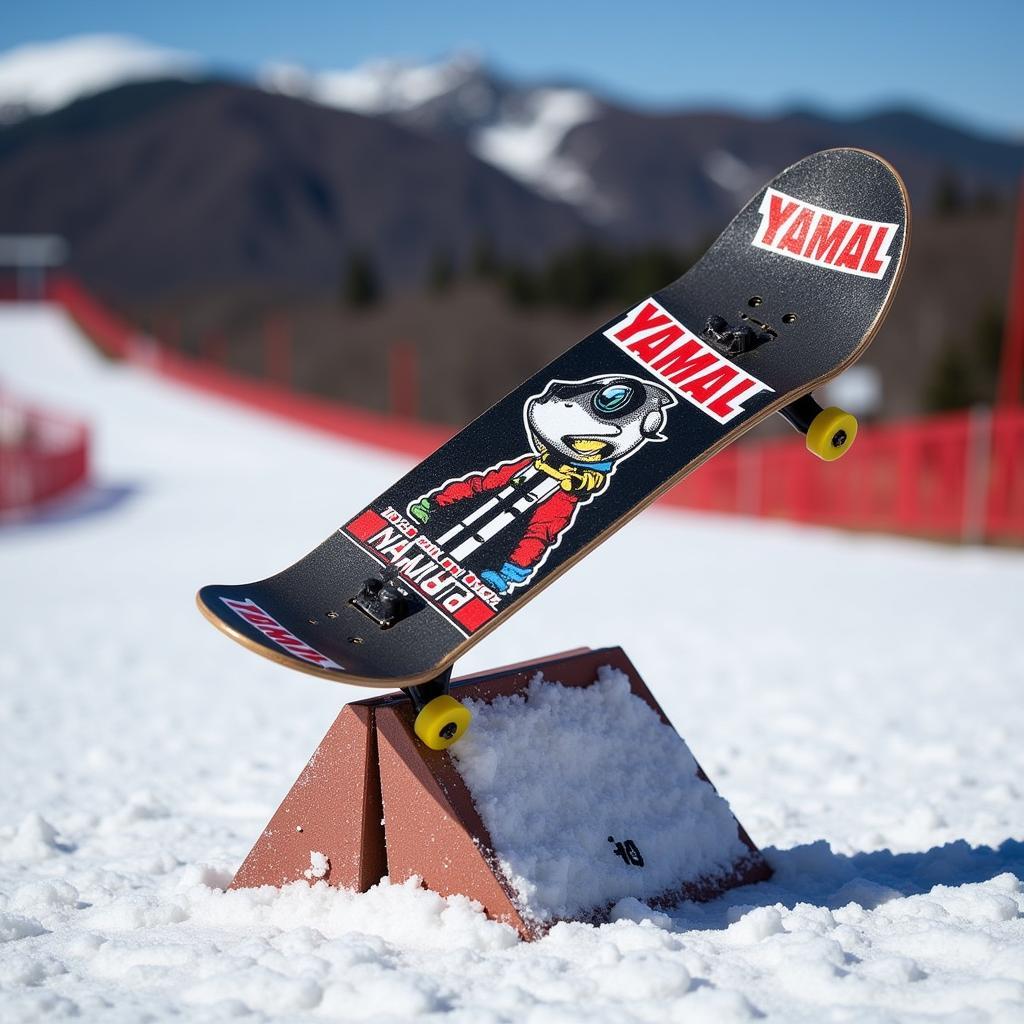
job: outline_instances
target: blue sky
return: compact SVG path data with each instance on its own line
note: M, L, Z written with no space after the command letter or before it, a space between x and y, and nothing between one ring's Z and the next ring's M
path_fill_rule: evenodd
M794 104L809 104L845 114L892 103L911 103L991 132L1024 138L1024 0L841 2L668 2L636 0L617 4L519 0L507 4L442 0L411 2L262 3L218 0L147 3L100 0L38 3L7 3L0 24L0 50L25 42L93 31L116 31L208 56L225 68L245 72L272 60L288 59L316 69L349 66L380 55L430 60L459 49L475 49L500 69L516 77L577 79L623 99L674 105L720 103L756 111L770 111Z

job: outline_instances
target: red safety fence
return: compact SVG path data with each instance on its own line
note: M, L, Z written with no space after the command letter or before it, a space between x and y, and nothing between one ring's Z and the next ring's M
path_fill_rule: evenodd
M207 359L189 358L143 334L110 310L73 278L62 276L51 279L49 297L61 304L83 332L109 356L142 365L161 376L215 395L330 434L421 458L435 449L452 435L451 429L401 417L382 415L297 392L279 383L248 378L224 369L220 343L206 346Z
M845 528L974 541L1024 541L1024 409L1010 408L993 413L986 409L863 428L850 452L838 462L825 463L812 456L798 437L739 445L719 454L670 492L664 500L673 505L705 511L768 517Z
M703 511L769 517L843 528L972 541L1024 543L1024 407L1007 403L997 408L863 427L850 453L837 462L823 463L807 452L800 437L742 443L717 455L664 497L665 504ZM51 280L50 294L107 354L147 366L164 377L326 432L421 458L449 437L451 430L402 417L380 415L298 393L281 384L245 378L201 359L190 359L144 335L104 307L74 279L62 277ZM399 344L391 356L400 363L401 405L411 412L415 402L415 374L405 349ZM280 340L272 380L285 378L284 355L290 343ZM276 322L271 329L286 339L286 326Z
M0 393L0 515L26 511L77 486L87 479L89 467L89 431L85 424L18 402Z

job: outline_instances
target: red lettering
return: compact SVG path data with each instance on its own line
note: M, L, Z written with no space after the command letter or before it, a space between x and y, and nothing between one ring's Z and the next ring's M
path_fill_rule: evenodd
M751 378L745 377L714 399L708 406L709 411L723 419L729 418L742 409L732 405L733 400L737 399L750 389L755 383Z
M302 659L324 667L337 667L331 660L306 644L265 612L250 599L244 602L234 601L224 598L225 603L243 619L256 627L265 636L287 651Z
M854 270L859 270L870 233L870 225L862 223L855 227L842 250L833 262L835 267L844 267Z
M803 255L810 259L831 264L835 257L844 238L852 225L852 221L848 219L840 219L833 230L832 216L825 214L821 214L809 239Z
M769 199L767 223L762 241L765 245L772 245L779 230L789 219L798 208L800 204L795 201L785 204L782 196L777 194L770 194Z
M876 230L867 253L864 258L861 268L864 272L878 276L888 261L887 257L885 263L878 259L878 253L883 250L883 243L888 237L889 227L885 225L879 225Z
M727 365L723 364L702 377L696 378L685 384L680 390L690 394L698 404L705 405L716 393L737 376L737 370Z
M247 621L258 627L272 626L277 625L276 620L261 612L257 612L250 609L238 609L239 614Z
M684 336L683 328L673 325L632 342L628 347L629 350L635 352L643 361L649 363L660 352L665 349L667 345L674 343Z
M681 345L655 363L653 367L673 382L677 383L688 378L719 361L717 356L709 352L701 343L694 339L689 339Z
M620 342L624 342L638 333L667 325L671 322L670 317L660 311L654 303L648 302L641 308L632 321L613 332L613 336Z
M813 218L813 211L804 207L793 220L783 236L778 243L777 248L781 250L786 250L799 255L807 238Z
M281 626L267 626L263 631L267 637L285 645L296 645L296 639L292 634Z
M386 527L370 538L368 543L380 551L383 551L400 540L401 535L390 527Z

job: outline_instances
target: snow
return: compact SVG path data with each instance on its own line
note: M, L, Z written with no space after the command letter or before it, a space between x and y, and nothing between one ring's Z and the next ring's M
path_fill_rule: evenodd
M562 143L572 129L597 117L599 104L587 93L577 89L559 88L543 88L530 91L514 105L508 104L505 116L478 131L473 147L477 155L545 196L584 205L596 203L593 183L586 170L580 163L561 152Z
M565 138L572 129L599 116L600 106L593 96L581 89L561 87L502 89L483 80L487 73L478 56L464 52L435 63L420 64L396 60L373 60L353 68L313 72L288 62L268 65L259 77L264 88L365 115L405 116L431 102L446 99L457 108L459 119L468 126L469 144L476 155L541 194L595 210L601 205L585 166L562 151ZM492 111L492 92L503 93Z
M459 54L447 60L421 65L401 60L383 59L372 60L353 68L311 72L298 65L280 62L267 65L260 77L264 88L310 99L321 104L369 115L388 114L410 110L453 90L479 69L479 61L471 55Z
M132 81L159 79L165 77L189 77L199 69L199 59L191 54L154 45L129 37L111 34L89 34L18 46L0 54L0 121L25 115L43 113L59 108L79 98Z
M329 860L326 855L318 851L310 851L310 867L303 872L304 876L311 881L322 879L327 875L330 865Z
M351 68L313 70L285 61L270 62L255 75L260 88L365 115L403 117L432 102L450 100L467 126L470 147L480 157L542 195L579 205L585 213L598 217L604 205L583 163L563 152L563 142L571 129L600 115L598 100L582 89L560 87L504 88L491 82L478 54L463 52L435 62L421 63L398 59L375 59ZM206 73L208 64L197 55L158 46L130 37L112 34L90 34L22 45L0 54L0 123L60 108L75 100L124 83L168 77L189 78ZM496 113L492 109L493 94L504 93Z
M282 424L95 357L55 309L0 306L0 383L26 397L90 417L97 436L92 497L0 532L0 1019L229 1020L412 1019L430 1014L453 1021L1020 1020L1024 1015L1024 731L1021 555L653 511L629 525L465 657L467 673L580 645L622 644L697 758L776 870L774 880L666 914L623 899L609 925L558 924L543 940L527 945L460 898L442 899L408 882L359 895L303 881L279 890L222 891L345 700L368 693L300 675L250 654L211 630L192 606L195 587L207 581L255 578L290 563L397 475L403 460ZM669 598L653 600L635 574L649 571Z
M741 198L748 196L757 186L761 178L761 172L726 150L716 149L709 152L704 159L703 166L706 175L720 188Z
M499 864L516 893L518 907L528 917L541 922L586 915L629 897L656 898L687 883L728 875L747 854L726 801L697 775L698 767L688 748L643 700L632 693L626 675L606 666L589 688L564 687L537 674L524 694L488 702L466 701L474 715L471 731L453 750L458 767L493 842ZM642 870L613 854L607 843L633 841L644 859ZM550 779L559 779L558 801L551 800Z

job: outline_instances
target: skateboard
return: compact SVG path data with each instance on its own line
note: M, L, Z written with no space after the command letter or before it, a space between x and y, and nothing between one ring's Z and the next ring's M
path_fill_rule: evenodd
M778 412L806 436L808 450L829 462L848 452L856 437L857 420L839 408L821 408L810 393L854 362L869 345L892 301L903 270L909 238L909 202L903 182L890 163L867 151L849 148L818 152L791 166L760 190L688 273L601 326L472 422L298 562L274 576L252 584L203 586L196 597L201 610L216 627L251 650L295 669L345 683L405 688L417 707L416 732L426 745L443 750L468 728L469 711L447 693L455 659L659 496L768 415Z

